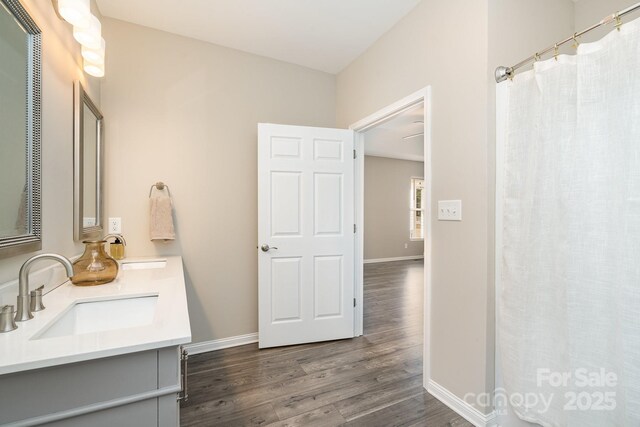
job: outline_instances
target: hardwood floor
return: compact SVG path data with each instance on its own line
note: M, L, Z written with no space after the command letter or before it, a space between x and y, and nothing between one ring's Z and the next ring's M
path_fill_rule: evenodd
M431 426L472 426L439 401L424 391L422 384L422 330L423 264L420 260L370 264L365 265L364 336L353 339L261 350L254 344L191 356L189 362L189 401L181 408L181 422L183 426Z

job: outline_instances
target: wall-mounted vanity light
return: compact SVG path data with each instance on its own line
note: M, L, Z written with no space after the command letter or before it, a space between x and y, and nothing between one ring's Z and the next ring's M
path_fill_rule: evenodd
M88 25L82 27L74 26L73 31L73 36L81 45L91 49L96 49L100 47L101 33L101 24L97 17L90 15L89 21Z
M58 0L58 11L61 17L74 26L83 28L88 26L91 15L90 8L90 0Z
M83 45L81 48L83 58L87 61L93 63L104 64L105 48L105 40L102 38L100 38L100 44L97 49L88 47Z
M101 24L98 18L93 15L90 10L90 0L53 0L54 4L57 8L59 15L65 20L73 25L73 33L74 37L82 46L82 52L84 67L86 73L95 77L103 77L104 73L105 63L104 59L105 53L105 42L101 35Z

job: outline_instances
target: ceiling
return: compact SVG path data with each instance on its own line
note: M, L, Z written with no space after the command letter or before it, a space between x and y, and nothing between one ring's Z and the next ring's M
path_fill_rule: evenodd
M420 104L414 108L406 111L383 123L365 132L365 155L419 161L424 161L424 135L406 139L404 137L420 133L424 133L424 123L420 123L424 120L424 105Z
M418 4L421 0L181 0L97 0L102 15L252 53L335 74L341 71Z

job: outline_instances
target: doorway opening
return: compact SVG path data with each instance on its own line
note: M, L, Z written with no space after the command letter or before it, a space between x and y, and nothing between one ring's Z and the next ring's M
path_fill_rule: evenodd
M430 88L426 87L350 126L356 132L355 205L357 232L355 246L355 292L357 300L354 329L354 336L393 331L411 336L417 334L423 337L422 359L423 381L425 388L430 376L430 309L431 277L430 271L431 225L431 163Z
M394 193L404 194L404 207L399 221L406 228L400 231L401 257L418 258L420 253L424 254L422 289L418 289L409 299L422 305L422 352L418 346L424 385L430 380L431 213L431 90L427 87L353 124L349 130L270 124L258 124L258 181L259 347L264 348L340 339L361 336L365 333L364 324L365 196L365 159L376 157L371 135L398 121L409 121L393 151L401 151L414 144L422 147L414 159L423 161L422 174L419 167L411 173ZM398 258L397 254L381 258ZM384 178L378 185L388 184ZM422 291L423 298L416 297Z

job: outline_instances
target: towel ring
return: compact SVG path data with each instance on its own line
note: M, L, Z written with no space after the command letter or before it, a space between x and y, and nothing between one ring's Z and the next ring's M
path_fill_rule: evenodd
M160 181L152 185L151 185L149 193L149 198L151 197L152 193L154 187L161 191L165 189L165 187L170 198L171 196L171 192L170 194L169 186Z

